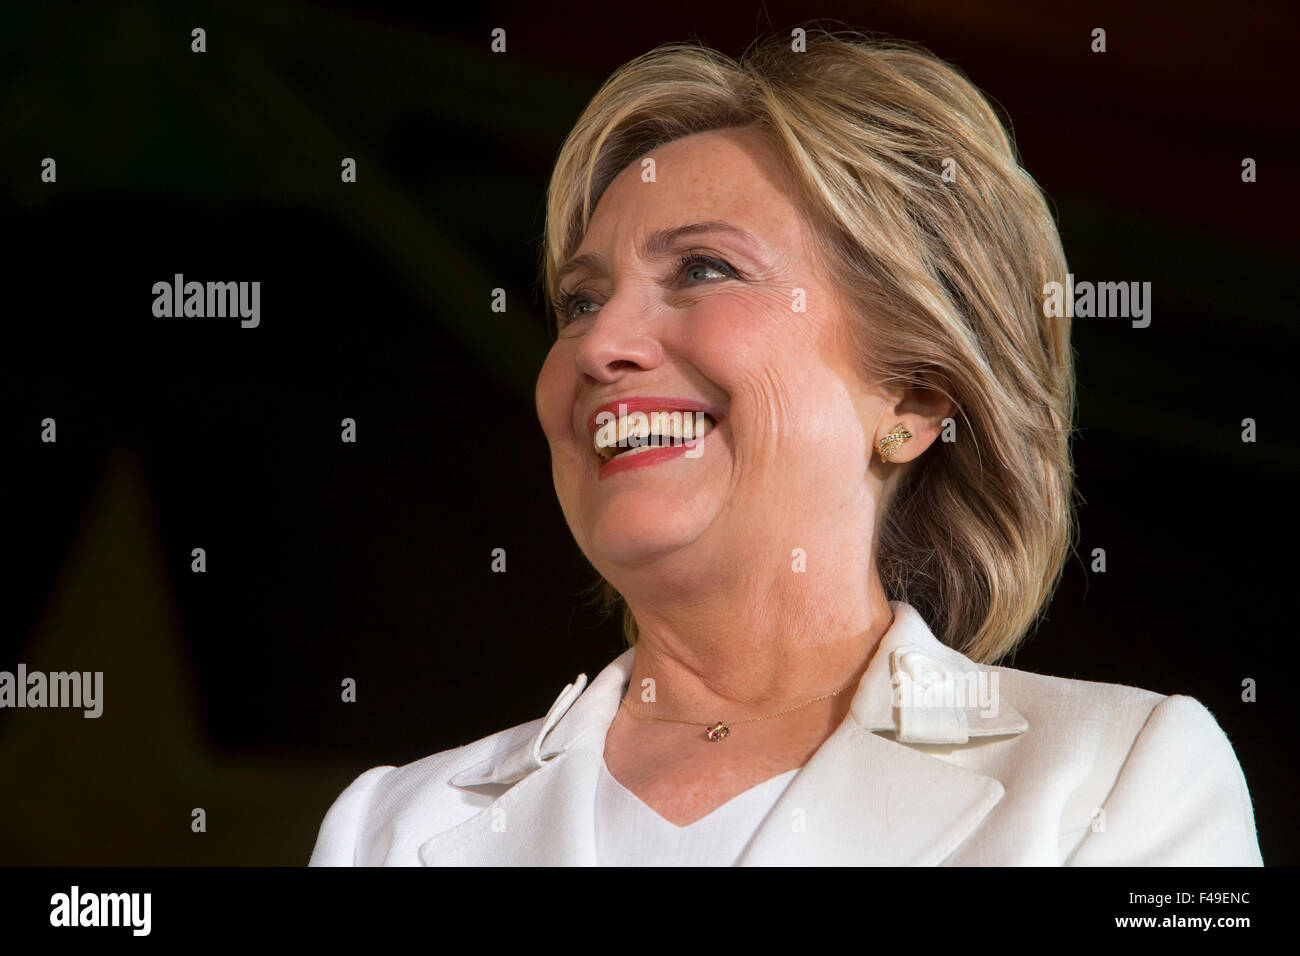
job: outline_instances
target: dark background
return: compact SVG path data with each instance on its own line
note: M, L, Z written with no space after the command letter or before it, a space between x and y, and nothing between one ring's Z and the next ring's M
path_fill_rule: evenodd
M77 711L0 710L0 864L304 864L328 803L364 768L410 761L539 716L580 671L593 676L623 647L617 623L580 604L591 575L562 521L531 394L548 339L536 280L545 188L556 151L586 102L613 68L662 41L698 38L735 56L758 34L822 19L920 42L965 71L1008 115L1024 164L1052 197L1072 270L1079 279L1153 282L1152 325L1078 318L1080 543L1045 622L1009 664L1029 670L1192 695L1210 707L1233 742L1251 788L1265 863L1297 863L1293 498L1300 466L1293 402L1297 337L1295 18L1279 5L980 3L470 4L460 13L433 5L248 3L7 3L0 14L0 216L5 236L1 402L5 545L0 670L105 670L105 716L87 721ZM154 319L151 286L179 272L196 281L261 281L261 327L242 330L237 320ZM358 183L339 183L341 157L357 158ZM339 442L341 418L357 419L358 443ZM41 444L39 422L57 419L58 444ZM58 160L58 184L39 181L44 156ZM191 548L207 549L208 573L190 572ZM507 53L489 53L489 32L507 29ZM1088 572L1093 547L1106 548L1107 573ZM190 53L192 27L207 29L207 53ZM1107 29L1107 53L1089 52L1092 28ZM342 678L357 679L357 703L339 702ZM508 573L489 573L495 547L507 549ZM207 833L190 832L191 808L207 810ZM1240 701L1243 678L1258 680L1258 703ZM1241 159L1257 159L1258 182L1241 182ZM1240 441L1244 417L1258 421L1258 442ZM507 290L507 313L489 310L494 287Z

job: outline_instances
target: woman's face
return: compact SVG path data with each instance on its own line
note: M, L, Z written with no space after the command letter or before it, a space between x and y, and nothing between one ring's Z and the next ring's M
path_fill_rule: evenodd
M621 172L600 199L572 269L559 276L560 294L571 293L568 308L537 382L538 417L549 442L557 497L578 543L597 570L617 587L640 570L708 572L755 556L789 568L794 548L803 548L808 561L856 561L861 554L829 553L846 534L865 548L871 539L877 483L867 480L874 435L888 405L859 379L848 350L847 317L812 259L811 234L793 204L775 158L752 130L738 128L692 135L653 151L653 182L641 160ZM607 462L596 446L592 417L607 406L617 416L620 401L632 411L686 411L691 419L718 423L696 446L628 452Z

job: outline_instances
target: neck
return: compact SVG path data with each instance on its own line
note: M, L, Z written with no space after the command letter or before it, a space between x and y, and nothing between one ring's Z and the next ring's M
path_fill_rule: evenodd
M679 593L676 600L666 600L662 583L653 602L639 600L637 593L624 594L638 622L639 634L627 698L641 714L708 722L717 719L739 721L771 714L833 692L841 692L814 709L845 715L853 690L892 621L892 613L877 574L862 568L837 576L828 571L794 574L784 567L771 576L750 577L748 586L741 583L710 587L708 594ZM646 695L648 685L654 689L652 702Z

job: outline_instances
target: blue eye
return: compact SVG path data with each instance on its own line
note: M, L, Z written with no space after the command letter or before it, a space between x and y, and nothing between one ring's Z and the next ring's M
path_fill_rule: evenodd
M582 304L593 305L591 301L585 297L581 290L570 292L565 292L561 290L558 296L552 300L552 306L557 317L557 321L561 327L565 324L583 316L573 314L574 307Z
M689 276L697 271L702 269L715 271L726 277L738 278L737 274L733 268L721 260L694 252L688 252L679 259L679 268L682 275ZM697 275L696 277L702 279L706 277Z

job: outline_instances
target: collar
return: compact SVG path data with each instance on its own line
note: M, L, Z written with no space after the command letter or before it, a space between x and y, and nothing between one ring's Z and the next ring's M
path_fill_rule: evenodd
M780 861L793 849L801 862L903 864L938 862L971 832L1004 794L999 781L909 746L915 744L964 745L973 737L1018 734L1028 729L1027 721L998 696L998 670L975 663L937 640L916 610L904 602L890 602L895 616L863 674L847 717L795 777L768 819L778 819L781 811L813 814L818 806L835 819L819 837L803 834L792 848L787 826L763 825L740 862L753 864ZM629 648L600 672L589 687L585 673L564 688L533 735L525 743L452 776L449 783L460 788L503 783L510 788L475 817L424 842L418 855L426 865L503 863L564 864L595 863L594 841L586 838L592 827L595 783L603 757L604 738L631 674L635 648ZM532 840L522 843L496 838L498 813L531 822Z
M979 665L937 640L916 609L903 602L890 602L895 621L882 637L849 707L852 718L866 731L894 733L897 742L913 744L966 744L969 738L1020 733L1029 728L1026 720L999 696L999 670ZM603 669L589 688L586 674L581 674L558 695L536 733L524 744L451 777L453 785L512 784L592 733L607 732L632 673L635 647L629 648Z

